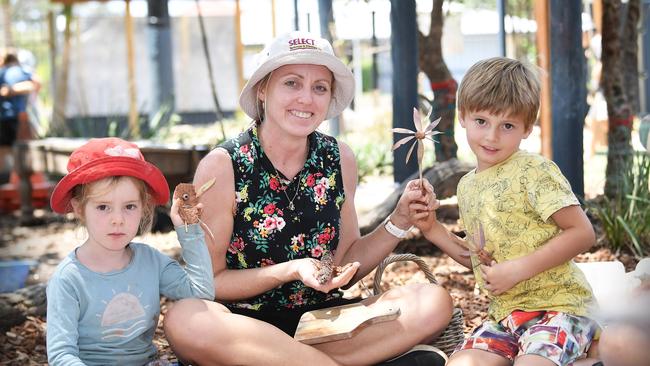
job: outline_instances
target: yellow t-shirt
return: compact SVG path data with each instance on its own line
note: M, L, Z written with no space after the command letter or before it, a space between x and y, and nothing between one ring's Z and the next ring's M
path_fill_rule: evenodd
M459 182L457 196L462 225L471 236L479 233L479 225L483 227L485 238L485 249L492 254L496 262L511 260L534 252L561 231L549 217L561 208L579 204L566 179L554 163L539 155L519 150L505 161L481 172L470 171ZM587 311L594 301L592 291L583 274L571 260L518 284L505 293L498 296L490 296L488 315L494 320L501 320L515 310L531 311L540 310L553 310L581 316L587 315ZM476 255L471 256L476 279L480 286L484 286Z

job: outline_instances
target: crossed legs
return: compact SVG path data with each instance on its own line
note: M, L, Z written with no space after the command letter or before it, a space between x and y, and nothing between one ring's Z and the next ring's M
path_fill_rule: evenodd
M221 304L194 299L181 300L169 309L165 317L165 333L176 354L182 359L201 365L305 365L305 360L314 365L370 365L398 355L416 344L429 341L442 332L451 318L453 306L449 294L439 286L427 284L415 284L390 290L379 296L362 300L368 306L375 304L398 306L402 313L396 320L371 325L349 339L312 346L304 345L273 326L257 320L232 313Z

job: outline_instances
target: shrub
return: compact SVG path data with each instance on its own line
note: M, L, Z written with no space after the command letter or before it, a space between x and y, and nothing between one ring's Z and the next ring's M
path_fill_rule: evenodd
M625 173L625 178L622 190L612 199L605 198L601 201L591 205L595 214L602 224L605 237L612 251L619 252L623 249L627 249L638 258L650 255L650 181L649 177L650 171L650 154L643 152L637 152Z

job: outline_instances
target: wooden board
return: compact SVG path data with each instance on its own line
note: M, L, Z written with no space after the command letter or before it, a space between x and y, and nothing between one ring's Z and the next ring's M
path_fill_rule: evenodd
M314 344L328 342L350 338L364 328L372 324L396 319L400 314L400 308L374 305L370 307L357 303L317 310L304 313L301 318L296 331L294 338L299 341L306 344Z

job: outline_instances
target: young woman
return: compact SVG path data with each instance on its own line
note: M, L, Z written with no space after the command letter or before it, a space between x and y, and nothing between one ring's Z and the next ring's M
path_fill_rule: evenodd
M170 310L165 319L165 331L178 356L193 364L246 365L304 365L306 360L315 365L351 365L374 364L397 356L419 343L425 343L438 335L450 322L452 311L451 298L443 288L429 284L404 286L361 301L370 306L392 305L401 309L401 315L395 320L369 326L350 339L309 346L295 341L292 337L303 312L361 300L344 300L338 288L356 282L375 268L395 247L409 227L408 204L416 200L433 207L437 202L432 195L414 191L402 197L385 224L366 236L360 236L354 204L357 170L354 155L348 146L316 130L325 119L337 116L348 106L354 93L353 75L334 54L328 42L309 33L293 32L273 40L259 55L259 64L240 95L240 106L254 121L248 130L217 148L202 160L196 172L195 183L200 184L215 177L224 184L202 196L205 221L216 235L211 251L218 302L180 301ZM315 264L327 253L333 255L335 265L351 264L346 271L327 281L319 281ZM435 352L417 351L389 364L415 364L418 357L434 365L445 361Z

